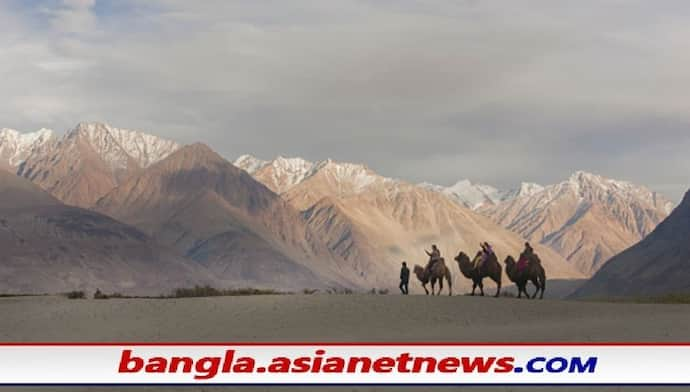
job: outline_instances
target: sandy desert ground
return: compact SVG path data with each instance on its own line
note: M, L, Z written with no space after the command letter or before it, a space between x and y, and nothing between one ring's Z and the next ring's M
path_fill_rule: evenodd
M531 301L506 298L401 296L395 295L287 295L281 296L225 297L155 300L151 299L69 300L59 297L0 298L0 341L248 341L421 341L477 342L481 341L690 341L690 305L658 305L564 301L554 300ZM331 388L207 388L174 388L175 391L264 390L294 391L299 390L367 391L376 389L355 387ZM165 391L173 388L91 388L68 388L75 391ZM555 388L514 388L441 388L437 390L516 390L547 391ZM66 391L66 388L22 388L21 391L48 390ZM389 391L430 389L390 388L379 389ZM583 388L573 388L578 391L590 390Z

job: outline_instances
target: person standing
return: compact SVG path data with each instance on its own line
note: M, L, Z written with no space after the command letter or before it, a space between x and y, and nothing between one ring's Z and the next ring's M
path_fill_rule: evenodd
M400 271L400 283L399 287L403 295L408 295L409 293L408 287L409 281L410 271L408 267L407 266L406 262L402 261L402 267Z

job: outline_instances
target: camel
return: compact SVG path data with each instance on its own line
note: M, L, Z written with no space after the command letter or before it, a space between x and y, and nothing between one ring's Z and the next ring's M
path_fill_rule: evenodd
M425 285L431 281L432 295L440 295L443 288L443 279L445 278L448 284L449 297L452 295L452 278L450 270L445 264L444 258L440 258L432 267L430 271L427 271L423 266L415 265L413 270L415 274L420 281L427 295L430 294L429 293ZM435 285L438 280L439 286L438 293L435 293Z
M463 275L467 278L473 281L473 287L471 295L474 296L476 288L480 287L480 295L484 297L483 284L483 279L487 277L491 278L497 285L496 297L500 296L502 270L495 254L493 254L487 259L479 270L473 268L478 257L481 257L481 251L477 254L474 261L470 261L470 257L463 252L460 252L455 258Z
M529 257L527 265L523 271L518 271L517 263L512 256L508 256L504 261L507 274L510 280L514 282L518 288L518 298L521 298L522 293L524 292L527 298L531 298L526 289L527 282L530 281L535 285L536 289L532 299L536 298L537 294L541 291L540 299L543 299L546 283L546 278L545 271L537 254L533 254Z

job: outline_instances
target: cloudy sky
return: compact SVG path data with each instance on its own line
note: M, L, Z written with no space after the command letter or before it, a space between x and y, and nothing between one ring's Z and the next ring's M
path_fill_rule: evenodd
M0 0L0 126L28 131L46 126L63 132L80 121L103 121L119 127L139 129L185 142L203 141L230 159L247 152L266 159L277 155L364 162L383 175L449 185L464 177L506 188L522 181L546 183L562 180L578 169L638 182L678 199L690 184L690 2L680 0L520 1L435 1L203 0Z

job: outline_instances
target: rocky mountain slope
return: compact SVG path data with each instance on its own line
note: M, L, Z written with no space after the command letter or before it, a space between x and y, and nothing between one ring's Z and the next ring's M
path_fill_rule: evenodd
M626 182L608 179L585 172L577 172L564 182L546 187L542 190L533 194L519 197L501 203L496 206L483 208L479 210L494 221L535 243L540 243L552 249L564 257L583 273L589 276L596 272L606 260L639 241L652 231L669 213L674 205L662 196L643 187Z
M184 147L136 176L132 177L110 192L97 203L97 210L140 228L160 242L174 247L180 252L209 268L216 276L229 284L237 284L292 288L335 286L357 286L356 276L339 265L317 233L308 228L299 212L279 196L244 172L222 158L205 145L197 144Z
M140 230L149 244L178 254L173 258L183 265L190 258L203 270L208 269L225 285L246 285L288 288L343 286L363 288L395 286L394 276L403 258L412 264L427 262L423 250L436 242L450 263L459 249L473 254L483 240L493 244L501 257L519 253L525 238L536 244L551 278L576 279L591 275L610 257L642 239L670 212L672 204L659 195L639 186L578 171L568 180L549 187L524 182L518 189L507 191L463 180L450 187L410 183L381 176L364 165L332 161L310 162L304 159L279 157L268 162L248 155L238 158L233 165L202 144L182 147L177 143L139 132L120 129L97 123L82 123L58 140L47 130L25 135L9 130L0 131L0 163L49 192L62 203L94 209ZM464 282L454 265L457 283Z
M579 298L592 297L596 298L611 297L634 297L653 296L674 293L690 294L690 190L685 196L681 204L642 241L612 258L582 287L573 295Z
M128 178L154 163L159 161L178 149L179 144L139 132L116 128L100 123L81 123L63 137L46 148L34 149L18 167L17 174L34 182L65 203L86 208L90 207L101 197Z
M0 172L0 247L2 254L0 265L0 287L3 293L51 293L79 290L93 291L97 288L109 292L156 295L166 293L173 288L215 282L205 270L178 256L171 250L157 244L143 232L98 213L65 205L25 179L6 172Z
M12 172L16 172L18 166L24 162L31 154L36 153L51 144L55 142L54 131L47 129L41 129L35 132L27 133L21 133L15 130L6 128L0 130L0 169Z
M260 160L249 155L243 155L234 162L234 165L248 172L271 190L277 193L284 193L310 176L318 165L300 158L285 158L280 156L270 162Z
M412 263L424 264L427 260L423 250L433 243L438 244L449 262L454 264L453 257L460 250L473 253L479 248L479 241L488 241L494 245L499 255L518 254L523 242L519 236L497 225L486 218L462 206L441 193L401 181L380 176L365 166L349 163L341 163L328 160L313 165L307 176L282 194L283 198L302 211L310 227L325 235L330 248L348 262L348 266L377 285L389 285L395 280L390 277L399 267L400 261L406 260ZM579 278L583 276L550 249L541 247L541 252L550 276L566 278ZM457 284L466 283L457 271L455 280Z
M262 160L251 155L246 154L237 158L233 163L236 167L240 168L253 175L254 173L268 164L269 164L269 161Z

